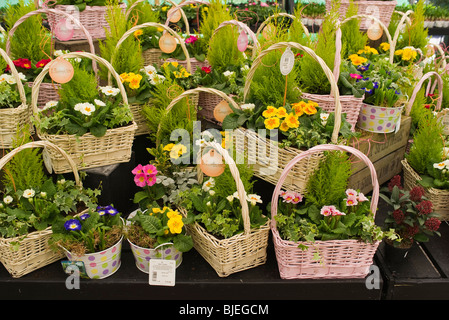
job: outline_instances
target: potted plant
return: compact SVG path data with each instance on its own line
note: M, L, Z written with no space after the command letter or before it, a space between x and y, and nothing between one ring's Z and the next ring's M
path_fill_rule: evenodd
M403 189L400 176L396 174L390 181L387 187L382 190L386 193L379 196L394 210L388 212L388 216L385 219L385 229L394 229L398 235L398 238L393 240L386 240L387 244L403 249L408 249L416 242L428 242L429 238L435 235L442 236L438 231L441 222L434 210L432 202L425 197L425 189L421 186L415 186L409 191Z
M102 279L108 277L113 274L120 268L121 262L121 252L123 236L123 220L120 216L120 212L111 205L106 206L99 206L94 210L88 212L74 217L68 217L53 224L51 242L54 247L62 248L68 260L72 262L82 262L85 270L81 269L83 276L93 279Z
M78 172L74 163L63 150L48 142L40 141L32 142L25 132L18 134L14 143L15 148L3 157L0 162L0 166L6 174L2 178L3 187L0 198L0 260L13 277L20 277L57 260L62 257L61 251L54 251L48 243L52 234L51 228L53 224L66 217L84 213L88 210L96 207L97 197L101 191L83 188ZM51 148L60 153L69 163L73 171L75 180L70 180L60 177L56 180L51 177L47 177L44 171L42 155L39 151L39 147L49 149Z
M376 214L379 189L374 168L367 157L359 151L351 147L336 145L321 145L312 148L295 158L284 171L275 187L271 204L272 226L273 240L281 278L288 279L364 278L368 273L374 255L381 240L385 237L395 238L396 234L392 230L384 231L379 227L375 225L374 219ZM314 152L326 151L326 156L321 160L318 168L310 177L304 194L288 190L281 191L282 185L285 180L287 171L298 161ZM373 177L373 195L371 200L360 192L347 187L348 179L351 174L351 164L347 152L352 153L367 164ZM333 188L328 188L331 183Z
M187 219L187 230L192 237L195 248L214 269L220 277L225 277L233 273L252 268L265 263L268 234L270 220L264 214L259 205L262 201L259 195L252 193L252 169L247 163L238 165L229 154L220 144L213 141L201 141L200 164L205 176L202 185L195 186L184 193L180 210ZM213 168L205 169L209 161L203 157L211 152L224 157L223 170L221 174L217 172L207 178L206 174L212 174Z
M103 64L108 68L117 83L118 88L106 86L98 88L96 76L77 63L72 64L74 71L72 79L68 82L61 85L59 102L55 103L48 109L41 111L37 110L36 101L42 79L52 65L60 62L55 60L47 64L37 79L32 91L32 103L34 115L34 122L40 139L54 142L56 144L64 144L66 150L77 163L85 168L101 166L126 161L130 158L132 142L136 128L128 103L126 91L118 75L107 61L90 53L79 52L62 55L59 59L70 58L88 58ZM50 153L53 170L58 173L67 172L67 167L64 163L60 163L59 158L54 154Z

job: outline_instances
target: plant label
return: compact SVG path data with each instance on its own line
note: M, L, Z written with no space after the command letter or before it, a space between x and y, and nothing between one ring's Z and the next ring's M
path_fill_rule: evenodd
M293 53L289 47L287 47L287 48L283 54L282 55L280 61L280 68L281 74L285 76L289 74L293 68L294 64L295 57Z
M248 37L247 33L243 30L242 30L238 38L237 43L238 50L241 52L245 52L248 46Z
M167 18L168 16L170 22L175 23L177 23L181 18L181 11L179 11L183 9L179 9L175 11L173 10L177 7L172 7L172 8L168 10L167 14Z
M149 264L149 285L170 286L175 286L176 270L176 260L150 259Z
M223 162L223 157L217 152L213 149L212 149L201 157L200 162L200 168L202 172L206 175L210 177L216 177L220 175L224 172L225 168L225 164Z
M383 30L380 25L380 24L376 22L371 24L367 31L367 35L369 39L374 41L379 39L381 38L383 34Z
M223 100L215 106L214 111L214 115L215 119L219 122L223 122L224 118L229 114L232 113L232 109L230 108L228 103L224 100Z
M159 42L159 46L161 50L165 53L171 53L176 50L177 44L176 39L171 35L167 33L166 33L160 37Z
M52 80L56 82L61 84L69 82L72 78L74 74L74 69L71 63L64 59L60 57L59 57L55 60L51 62L51 66L49 68L49 74Z
M69 22L65 19L61 19L56 25L54 31L57 38L62 41L67 41L71 40L74 34L74 29L71 23Z

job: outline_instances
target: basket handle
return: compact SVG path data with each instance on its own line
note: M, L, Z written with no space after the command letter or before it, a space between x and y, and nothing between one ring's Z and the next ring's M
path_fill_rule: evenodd
M187 65L187 69L186 67L187 72L191 73L191 68L190 57L187 49L184 42L180 36L174 30L167 26L159 23L153 22L147 22L140 25L136 25L124 33L117 43L114 51L111 58L111 64L113 64L118 49L123 42L131 35L136 31L143 28L150 27L160 27L164 29L177 38L186 57ZM108 76L108 83L111 84L111 74L109 71Z
M313 147L310 149L301 153L291 160L285 167L279 179L273 192L271 203L271 213L273 218L277 214L278 200L280 193L281 188L290 170L301 160L309 156L314 153L332 150L338 150L347 152L351 153L356 156L365 163L368 167L370 171L373 188L370 208L373 214L376 214L379 197L379 183L377 177L376 169L370 159L362 152L352 147L348 146L338 145L325 144ZM274 224L275 224L275 219L272 219Z
M188 20L182 7L187 5L194 4L199 4L210 5L210 3L206 1L200 0L189 0L179 3L181 4L176 4L170 1L173 5L173 11L169 14L171 15L167 15L167 19L165 23L166 26L168 26L170 19L175 13L176 11L180 10L185 24L186 29L186 33L189 37L190 35L190 27L188 21Z
M26 95L24 89L23 84L18 74L18 72L13 62L6 52L2 49L0 47L0 54L10 67L12 76L13 76L16 82L19 93L20 99L23 105L27 105Z
M437 111L441 110L442 100L443 96L442 93L443 85L443 81L441 77L437 72L433 71L426 73L419 81L416 85L414 89L411 97L408 102L406 106L405 113L406 116L409 116L413 105L417 95L421 88L425 80L426 80L432 76L435 76L437 81L439 93L436 106L435 109ZM429 84L430 86L430 81Z
M390 55L389 60L390 58L390 63L393 63L394 59L394 54L398 39L402 28L405 23L411 24L411 20L408 16L415 11L410 10L404 13L399 13L402 15L401 19L398 24L394 35L391 43L390 44Z
M191 94L199 92L203 92L215 94L221 97L233 106L234 108L239 109L240 107L233 99L221 91L220 91L216 89L203 87L198 87L193 89L187 90L182 93L171 101L169 105L165 108L167 113L171 111L171 110L178 102L187 97ZM159 134L161 127L161 122L159 122L156 134L156 145L159 145L161 141L160 140Z
M216 151L223 157L226 164L228 164L231 173L236 183L239 200L242 207L242 215L244 227L244 233L249 235L250 231L250 223L249 210L246 193L243 183L241 180L239 172L237 167L233 159L229 154L227 150L223 148L219 143L211 141L212 142L207 141L203 143L203 147L211 147ZM198 153L198 157L201 157L201 147Z
M261 64L262 58L270 52L276 50L286 47L292 47L303 51L310 55L313 59L319 63L327 77L331 85L331 96L333 96L335 101L335 123L334 128L331 139L332 143L337 143L338 139L338 136L341 124L341 117L342 109L340 99L339 90L334 76L332 72L322 58L320 57L310 48L294 42L280 42L272 45L268 48L262 51L253 62L247 76L245 83L243 94L243 100L245 101L247 96L249 92L251 81L258 66Z
M287 17L293 20L297 20L300 22L304 32L308 38L310 35L310 34L306 26L302 23L301 19L297 18L295 15L286 13L284 12L278 12L280 13L276 13L270 16L264 21L263 21L259 27L256 32L256 38L258 38L263 29L268 23L271 20L281 16L283 17Z
M254 33L245 23L235 20L228 20L230 21L225 21L220 24L214 31L212 35L212 37L216 34L218 30L228 25L234 25L238 26L244 30L250 36L253 41L254 44L252 52L252 58L254 59L260 51L260 45L257 39L257 37Z
M128 105L128 100L127 96L126 91L120 79L120 77L109 62L102 58L94 54L86 52L72 52L65 54L61 55L60 58L88 58L100 63L104 65L109 71L113 76L116 81L121 94L125 105ZM56 60L52 60L46 65L36 78L33 85L32 89L31 104L32 102L33 113L36 114L38 113L37 100L38 100L39 88L46 74L48 73L49 69Z
M47 14L62 15L67 18L68 18L78 27L83 31L86 36L89 46L91 54L95 54L95 49L92 38L88 30L83 26L79 20L75 18L71 15L63 11L57 9L43 8L41 9L35 10L28 13L19 18L14 25L9 31L6 43L5 49L8 55L10 55L10 51L11 47L10 40L18 26L31 16L39 14ZM97 66L95 61L93 61L92 66L95 73L97 76Z
M82 183L80 179L76 164L66 152L62 149L56 145L48 141L40 140L37 141L29 142L14 149L7 153L4 157L0 158L0 170L19 152L26 149L39 147L42 148L48 148L53 149L61 154L68 162L73 172L76 185L79 187L82 187Z

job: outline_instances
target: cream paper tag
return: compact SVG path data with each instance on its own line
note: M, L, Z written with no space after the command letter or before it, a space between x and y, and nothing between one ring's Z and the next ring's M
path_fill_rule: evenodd
M176 264L176 260L151 259L149 262L149 285L170 286L175 286Z

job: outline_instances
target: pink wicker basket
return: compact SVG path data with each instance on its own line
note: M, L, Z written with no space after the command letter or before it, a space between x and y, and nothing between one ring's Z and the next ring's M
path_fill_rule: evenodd
M277 229L274 217L277 213L278 201L282 185L288 174L295 164L301 160L312 155L314 153L332 150L340 150L346 152L350 152L366 163L370 171L373 186L373 190L370 209L373 213L376 214L379 195L379 185L375 168L369 158L357 149L348 146L332 145L319 145L308 150L298 155L287 165L282 173L273 193L271 204L271 228L273 236L274 247L281 278L286 279L319 279L342 278L364 278L369 272L369 268L372 264L374 255L380 242L369 243L365 243L358 240L339 240L317 241L312 243L287 241L281 238ZM301 244L308 246L308 250L303 250L297 246ZM318 252L321 258L319 261L314 258L314 254Z
M93 39L101 39L105 38L105 28L110 28L106 20L106 16L108 8L108 6L86 6L85 10L79 12L79 20L84 27L88 30L90 34ZM54 29L59 22L63 18L60 14L50 13L48 16L48 21L51 29ZM71 40L87 40L86 36L82 30L75 28L73 36ZM66 12L72 12L74 11L70 8L74 6L62 5L56 5L55 9ZM124 14L127 6L124 2L119 5L122 10ZM56 34L57 39L63 41L57 37Z

